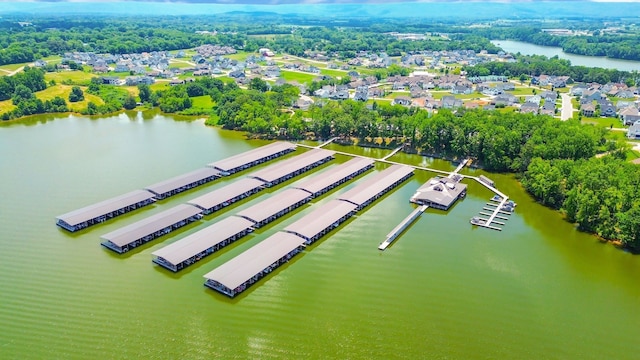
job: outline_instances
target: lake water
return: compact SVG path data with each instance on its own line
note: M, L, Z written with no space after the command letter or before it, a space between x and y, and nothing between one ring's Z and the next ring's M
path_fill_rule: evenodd
M204 287L203 275L353 185L345 185L176 275L151 264L151 252L259 201L294 182L286 183L122 256L101 247L99 236L201 195L246 174L220 180L72 235L54 225L54 216L178 175L266 143L244 140L243 134L205 127L202 121L176 121L162 116L131 113L97 119L73 116L36 118L0 128L0 359L160 359L261 358L298 359L318 358L385 359L628 359L637 358L640 292L640 258L598 242L594 237L576 231L556 213L533 202L511 175L489 174L499 188L519 204L502 232L472 227L468 222L493 194L475 182L469 182L468 196L447 213L429 209L384 253L376 249L386 234L414 208L407 200L432 174L422 171L295 258L233 300ZM401 153L392 159L409 164L454 169L450 163ZM331 145L335 148L381 157L388 151ZM330 168L331 163L313 172L318 174ZM348 159L339 155L334 164ZM477 176L484 172L466 169Z
M519 41L503 40L491 40L492 43L500 47L506 51L514 54L519 52L525 55L543 55L549 57L557 56L562 59L570 60L572 65L578 65L590 67L597 67L615 69L626 71L640 71L640 61L636 61L617 59L613 59L605 57L588 56L572 54L564 52L561 47L543 46L533 44Z

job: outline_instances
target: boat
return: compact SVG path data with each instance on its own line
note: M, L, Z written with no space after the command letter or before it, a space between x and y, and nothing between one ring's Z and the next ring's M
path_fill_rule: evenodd
M476 216L475 216L470 219L470 223L473 225L483 225L485 224L485 220L482 219Z
M491 201L500 202L502 201L502 197L501 197L498 195L494 195L491 199Z

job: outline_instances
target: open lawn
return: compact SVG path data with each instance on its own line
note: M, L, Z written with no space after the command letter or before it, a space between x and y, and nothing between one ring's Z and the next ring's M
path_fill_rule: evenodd
M318 75L289 71L284 70L282 71L281 72L281 77L285 79L286 81L290 81L294 80L297 81L302 84L305 83L311 83L316 76Z
M241 51L239 51L235 54L224 55L224 57L226 57L232 59L243 61L251 54L254 54L252 53Z
M156 81L155 83L150 85L150 89L154 91L163 90L167 89L169 86L169 81Z
M193 68L195 67L194 64L186 60L173 60L173 58L170 62L169 67L172 68Z
M215 103L211 98L211 97L207 95L202 95L204 96L191 97L192 103L192 109L211 111L213 106L215 105Z
M533 88L525 87L520 87L516 86L516 89L512 91L508 91L508 93L510 93L514 95L514 96L529 95L533 95Z
M609 128L611 127L620 128L624 127L619 119L615 118L605 117L582 117L582 123L585 124L592 124L603 127Z
M50 100L57 96L58 96L66 100L70 109L77 112L87 107L89 101L93 102L98 105L104 104L104 102L100 97L90 94L86 93L86 88L82 88L84 92L84 100L79 102L71 103L68 100L69 94L71 93L72 85L56 85L48 88L42 91L36 93L36 97L43 101Z
M640 154L638 151L632 150L628 150L626 153L626 160L628 161L632 161L637 159L640 158Z
M386 95L385 98L392 99L394 99L401 96L410 97L410 92L402 91L395 91Z
M347 76L347 71L343 71L332 69L321 69L321 74L331 76L335 78L343 78Z
M62 71L60 72L51 72L45 73L45 80L48 82L52 80L59 84L69 84L84 85L88 85L91 79L92 78L97 76L93 74L80 71Z
M14 108L15 110L15 104L14 106L11 99L8 100L0 101L0 114L2 114L13 110Z

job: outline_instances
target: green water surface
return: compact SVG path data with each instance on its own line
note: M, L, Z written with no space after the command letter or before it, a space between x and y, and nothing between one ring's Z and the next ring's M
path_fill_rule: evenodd
M176 275L152 264L150 253L239 210L257 203L298 180L273 188L122 256L100 247L100 236L225 185L253 170L212 183L102 224L73 234L55 226L55 216L191 171L208 163L263 145L264 141L246 141L243 134L205 127L202 121L175 121L168 117L133 113L94 119L73 116L41 117L0 128L0 359L250 359L259 358L308 359L637 359L640 348L640 259L577 231L557 213L534 203L511 175L488 174L500 189L519 204L502 232L472 227L469 222L493 194L480 185L469 181L468 196L447 213L429 209L384 253L376 248L388 232L414 209L407 199L433 174L420 170L408 181L233 300L204 287L203 275L355 184L350 183L297 210ZM448 162L398 153L391 160L451 171L455 167ZM330 145L334 149L381 157L389 151ZM337 155L336 160L312 172L314 176L349 158ZM465 173L482 174L479 170L464 169Z

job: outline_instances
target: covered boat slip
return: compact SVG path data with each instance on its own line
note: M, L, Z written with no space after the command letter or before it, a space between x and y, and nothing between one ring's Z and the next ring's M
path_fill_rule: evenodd
M408 166L400 165L392 165L392 166L369 178L360 184L341 195L338 199L347 201L357 206L357 210L360 210L395 187L399 184L413 175L414 169Z
M280 162L264 169L259 170L248 176L264 181L266 186L272 186L287 180L322 164L332 159L335 152L322 149L314 149L307 152L289 159Z
M253 222L236 216L230 216L182 239L160 249L152 253L154 257L153 262L170 270L176 272L196 262L220 249L251 232L252 228Z
M249 286L268 274L304 249L304 240L295 235L284 232L278 232L252 247L205 275L206 281L204 285L232 297L243 291Z
M158 183L147 187L145 189L155 194L155 198L158 200L164 199L179 193L206 183L212 181L221 176L220 172L214 169L205 167Z
M282 191L244 210L240 211L237 215L248 220L251 220L256 228L260 227L284 215L303 204L311 200L311 196L308 192L299 189L291 188Z
M363 173L372 168L375 161L373 159L356 157L338 166L324 172L295 186L295 188L301 189L307 191L312 194L313 197L317 197Z
M229 175L234 173L273 159L293 151L296 149L296 145L288 142L275 142L225 159L208 164L207 166L218 170L224 175Z
M56 224L65 229L72 232L91 226L150 204L154 202L154 194L145 190L136 190L117 197L100 202L56 217Z
M410 198L410 202L416 203L422 205L427 205L434 208L442 210L447 210L460 198L465 196L467 186L449 177L435 177L430 179L418 189L414 195Z
M191 205L181 204L167 210L126 226L117 230L101 236L103 240L102 245L118 253L124 253L147 242L164 235L176 229L188 224L201 218L201 209Z
M337 200L331 200L292 224L282 230L298 236L304 240L307 245L311 244L355 214L357 206L348 202Z
M264 182L260 180L252 178L243 178L232 183L189 201L187 203L202 209L204 214L210 214L227 206L239 200L255 194L263 188Z

